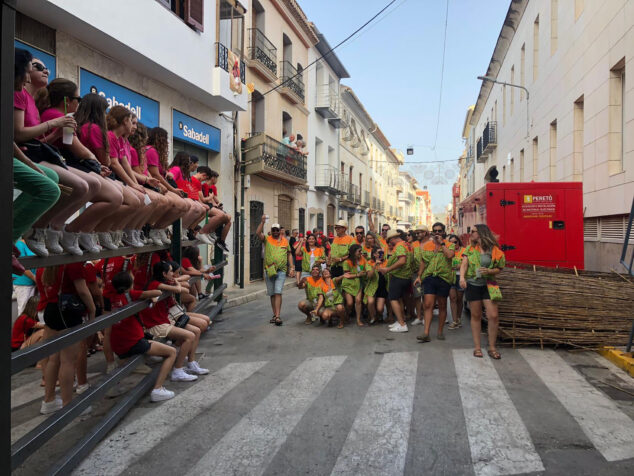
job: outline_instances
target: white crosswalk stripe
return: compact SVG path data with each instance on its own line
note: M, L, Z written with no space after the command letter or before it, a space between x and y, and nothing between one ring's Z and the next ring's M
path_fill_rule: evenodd
M206 454L198 462L187 474L194 476L211 474L215 476L226 475L259 475L263 473L288 436L345 360L345 356L314 357L305 360L281 383L235 426Z
M520 353L536 373L578 423L586 435L607 461L613 461L634 458L634 422L624 413L619 409L615 403L592 385L553 351L546 351L530 349L522 349Z
M386 353L381 362L346 440L332 472L333 475L361 474L366 475L398 475L403 473L407 452L415 387L418 357L418 352Z
M518 413L490 359L486 358L474 358L470 349L453 350L454 361L466 424L475 476L483 476L506 475L545 470L542 462L534 447L527 429Z
M198 383L147 413L134 419L128 419L129 423L110 434L73 473L79 475L86 474L115 475L120 474L139 457L176 431L180 428L174 424L175 419L185 423L215 403L227 393L264 366L268 362L251 362L247 363L231 363L203 379Z

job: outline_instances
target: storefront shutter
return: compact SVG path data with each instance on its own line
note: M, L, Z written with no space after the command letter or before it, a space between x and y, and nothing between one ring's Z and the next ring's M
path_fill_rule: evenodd
M185 22L199 31L204 31L204 9L203 4L204 0L185 0Z

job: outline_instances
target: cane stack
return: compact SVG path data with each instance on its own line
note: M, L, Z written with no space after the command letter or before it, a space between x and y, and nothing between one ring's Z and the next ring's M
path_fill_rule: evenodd
M499 334L502 341L514 347L527 345L556 346L583 349L596 349L606 345L617 346L624 345L627 341L634 317L634 279L615 273L579 272L575 270L540 268L535 267L523 268L512 264L499 273L498 280L503 296L499 306L500 322Z

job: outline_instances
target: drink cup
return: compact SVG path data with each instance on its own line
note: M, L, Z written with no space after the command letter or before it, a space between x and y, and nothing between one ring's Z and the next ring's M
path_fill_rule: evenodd
M74 129L71 127L63 127L63 136L62 140L63 144L68 145L72 144L74 135ZM73 113L69 113L65 116L71 117L75 114Z

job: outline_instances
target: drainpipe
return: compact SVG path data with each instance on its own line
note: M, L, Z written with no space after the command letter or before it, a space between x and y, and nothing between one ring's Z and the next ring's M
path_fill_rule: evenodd
M237 122L238 112L235 112L234 127L234 148L235 154L238 159L240 174L240 207L239 242L239 286L242 290L244 287L244 278L245 262L244 257L245 215L245 169L242 157L242 145L237 132Z

